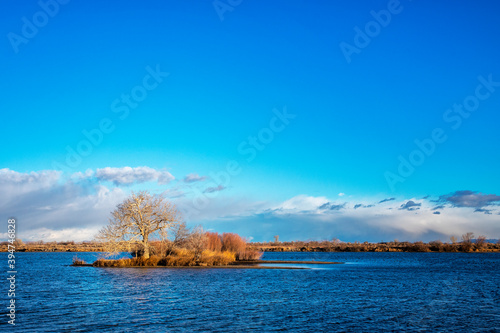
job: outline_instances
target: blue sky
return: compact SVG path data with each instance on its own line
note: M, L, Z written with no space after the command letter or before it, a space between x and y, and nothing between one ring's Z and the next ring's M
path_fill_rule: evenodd
M132 190L146 189L167 195L182 208L189 222L219 231L235 231L257 240L271 240L276 233L283 239L328 239L381 241L393 239L432 240L471 231L500 238L498 155L500 108L500 49L498 17L499 4L494 1L364 1L351 2L303 1L180 1L62 2L43 1L4 2L0 21L2 60L1 92L2 128L0 151L1 217L16 216L20 221L21 235L28 239L85 239L106 222L110 210ZM226 181L213 176L226 171L229 162L239 170Z

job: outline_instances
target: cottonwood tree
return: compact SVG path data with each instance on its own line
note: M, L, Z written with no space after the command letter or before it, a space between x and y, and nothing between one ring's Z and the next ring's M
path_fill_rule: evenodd
M182 217L174 204L170 202L160 195L153 195L146 191L140 191L142 192L134 193L120 204L116 208L111 214L108 225L101 229L95 239L104 242L107 251L113 253L130 250L132 245L139 246L140 250L140 255L145 258L149 258L150 254L150 247L149 240L154 237L158 237L162 240L166 239L169 230L178 224L182 222Z

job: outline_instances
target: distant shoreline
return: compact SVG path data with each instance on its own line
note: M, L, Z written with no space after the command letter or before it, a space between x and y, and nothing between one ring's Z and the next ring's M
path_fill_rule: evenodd
M438 241L426 243L420 242L392 242L370 243L366 242L362 243L356 242L352 243L334 242L325 241L321 242L299 242L265 243L248 243L247 249L263 252L416 252L447 253L496 253L500 252L500 243L485 243L479 244L473 243L465 244L461 242L453 243L443 243ZM101 244L89 242L75 243L77 242L52 242L48 243L40 242L34 242L16 246L16 252L106 252L105 247ZM0 252L7 252L8 247L5 241L0 246Z

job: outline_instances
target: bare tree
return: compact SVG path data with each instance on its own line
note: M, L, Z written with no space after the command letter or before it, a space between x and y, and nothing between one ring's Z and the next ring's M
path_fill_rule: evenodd
M470 232L466 232L468 233L464 234L461 236L462 240L462 248L467 252L471 251L472 249L472 241L474 238L474 233Z
M131 245L139 246L141 255L145 258L149 258L150 252L149 239L155 237L165 239L169 230L174 226L183 220L175 205L162 197L153 195L146 191L143 191L138 193L134 193L117 207L111 214L108 225L99 231L96 239L105 243L108 252L114 253L130 249Z
M199 259L204 249L205 250L207 246L207 244L208 238L205 231L204 231L202 226L198 225L190 232L188 237L187 240L188 248L190 248L194 252L196 260L197 259Z
M174 246L175 247L182 247L187 244L186 243L190 235L190 231L185 222L181 222L179 223L173 227L172 234L172 239L171 239Z
M172 227L171 231L168 236L168 242L166 254L170 255L175 248L179 248L186 247L187 245L188 238L190 234L190 230L189 229L184 221L180 221L180 222L176 224Z
M454 244L457 242L457 237L455 236L451 236L450 239L451 243Z
M462 235L461 237L463 242L466 243L472 243L472 241L474 238L474 233L470 232L466 232L468 233Z
M487 248L487 244L486 237L482 235L477 237L475 242L476 248L479 250L483 250L486 246Z

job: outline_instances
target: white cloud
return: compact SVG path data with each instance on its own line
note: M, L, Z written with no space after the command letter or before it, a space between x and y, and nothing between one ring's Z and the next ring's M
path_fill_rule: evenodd
M70 228L58 229L40 228L21 232L16 236L24 241L35 241L42 240L46 242L55 241L74 241L78 242L91 240L98 231L99 231L100 227L93 227L91 228Z
M199 181L203 181L207 179L207 177L205 176L199 176L199 175L195 173L193 173L186 175L186 177L184 178L184 182L189 183L197 182Z
M5 168L0 170L0 184L3 191L7 192L14 187L19 191L30 191L35 188L39 189L51 187L58 182L60 178L62 173L60 171L48 170L41 171L37 172L23 173L18 172Z
M119 188L110 189L101 185L91 185L87 182L78 182L73 179L62 181L58 172L52 171L21 173L4 169L0 171L0 217L3 221L10 217L17 218L17 234L18 238L43 239L47 234L52 239L59 234L60 238L54 240L64 240L91 239L90 230L95 230L105 225L111 211L125 198L126 194ZM45 230L41 234L39 230Z
M345 196L345 193L342 193L342 192L337 195L341 197Z
M71 174L71 179L75 180L76 181L82 180L90 178L94 175L94 171L90 169L87 169L84 173L80 172L77 172L72 175Z
M278 206L277 206L272 209L276 210L290 212L314 211L324 204L328 203L330 201L325 197L315 197L303 195L299 195L287 200Z
M117 186L122 185L130 185L136 183L140 183L156 181L160 184L166 184L176 178L167 171L160 171L144 166L142 167L137 167L133 168L129 167L115 168L108 167L101 169L97 169L95 175L96 178L101 181L110 181Z

